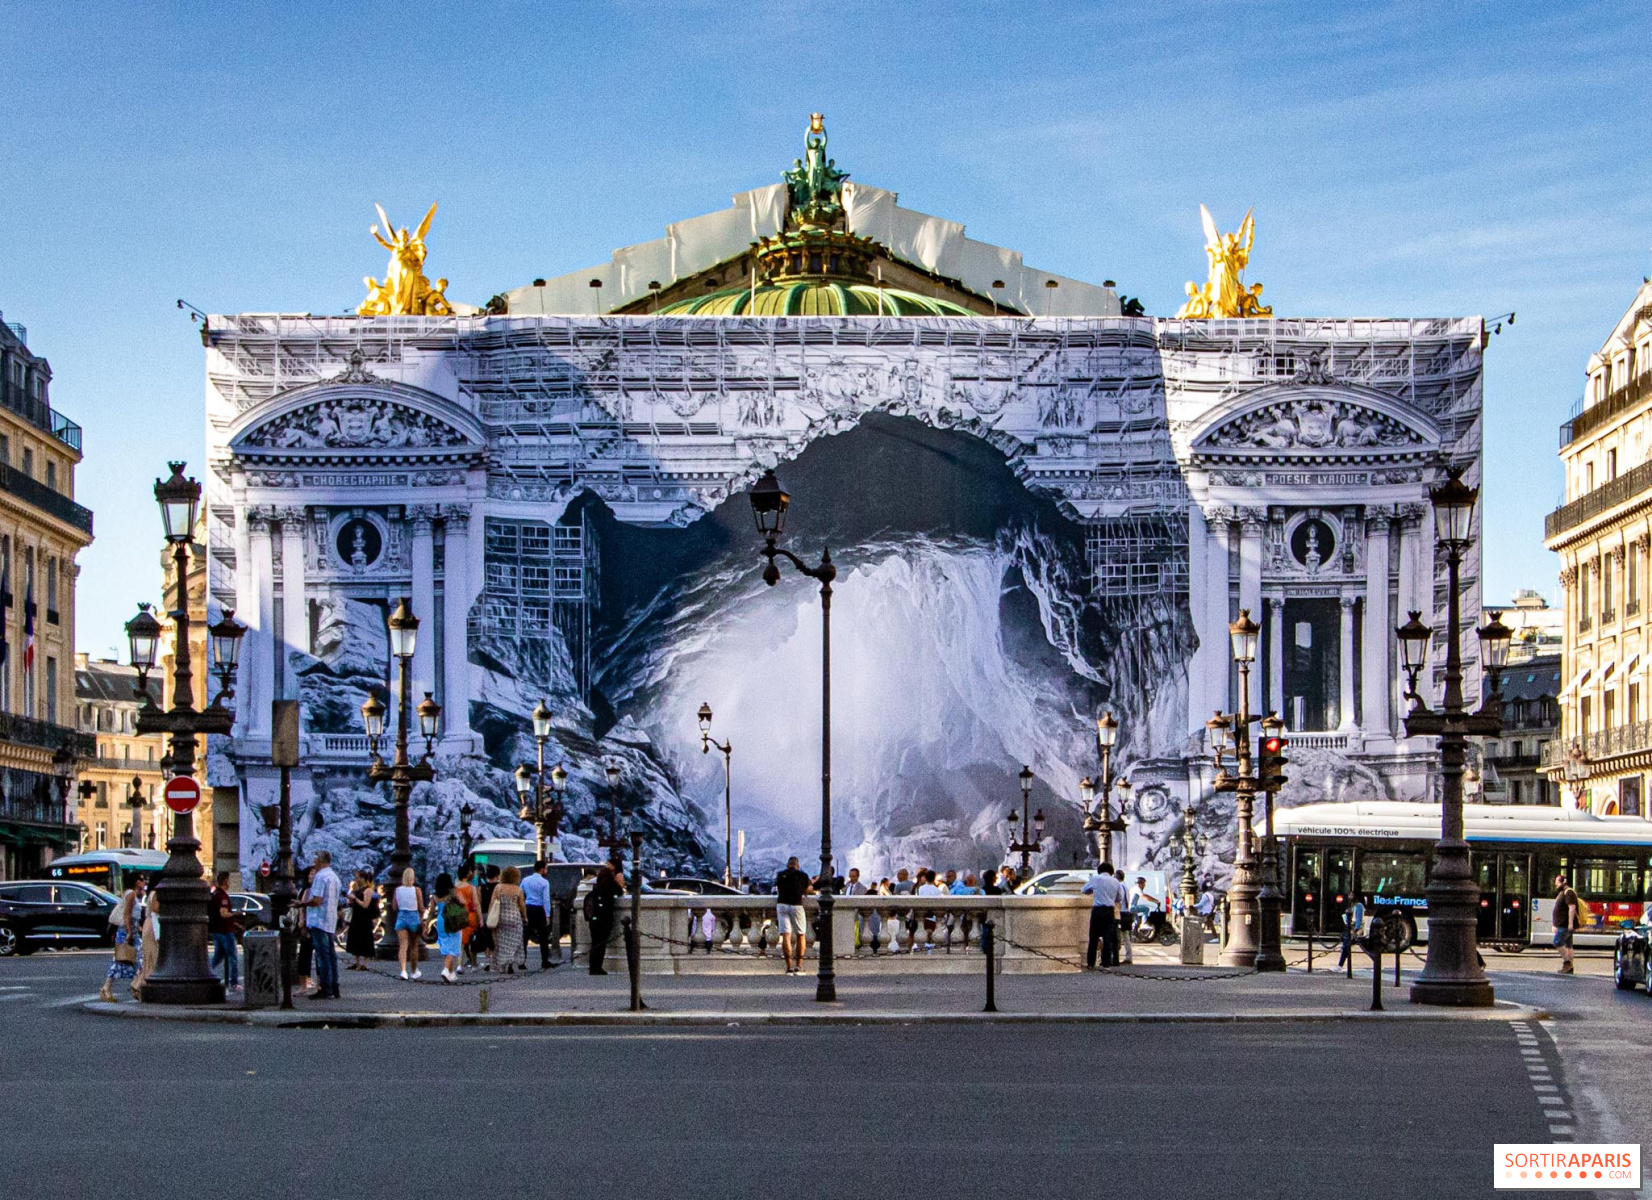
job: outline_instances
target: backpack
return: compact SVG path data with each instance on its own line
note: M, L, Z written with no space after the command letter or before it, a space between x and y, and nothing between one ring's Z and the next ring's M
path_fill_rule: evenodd
M469 925L469 908L455 896L450 896L443 904L441 910L441 927L443 932L453 933L463 931Z

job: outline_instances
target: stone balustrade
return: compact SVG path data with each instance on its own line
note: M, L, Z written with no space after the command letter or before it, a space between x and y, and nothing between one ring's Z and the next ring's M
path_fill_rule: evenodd
M995 932L995 958L1001 972L1024 973L1070 970L1072 964L1043 957L1038 951L1068 960L1083 960L1091 905L1089 896L901 896L837 896L833 921L835 959L844 970L980 970L981 926L991 918ZM641 899L641 960L643 973L671 974L746 970L767 958L778 960L781 955L774 897L645 895ZM814 958L818 901L813 895L806 900L807 957ZM626 897L616 915L616 944L619 918L630 915L630 897Z

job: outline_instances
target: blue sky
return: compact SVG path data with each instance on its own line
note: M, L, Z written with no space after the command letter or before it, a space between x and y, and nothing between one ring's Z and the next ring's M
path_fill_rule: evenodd
M1560 498L1555 429L1580 393L1582 368L1647 274L1652 233L1652 163L1641 133L1650 10L1635 4L1242 5L720 3L202 6L1 3L0 308L54 364L54 404L87 427L78 497L95 510L99 539L81 559L79 642L96 654L123 642L120 625L158 587L158 521L146 491L170 455L202 462L202 350L175 298L211 311L344 311L385 257L366 234L375 200L405 223L439 199L430 264L465 301L603 260L614 248L658 236L667 222L724 206L732 193L773 181L796 154L807 112L825 110L837 160L857 179L898 191L906 205L965 223L973 236L1022 250L1030 264L1096 282L1109 277L1160 314L1175 310L1183 281L1203 271L1197 204L1206 201L1226 227L1254 203L1260 231L1250 273L1281 315L1520 315L1491 345L1486 362L1488 597L1533 585L1554 598L1556 565L1541 547L1542 517Z

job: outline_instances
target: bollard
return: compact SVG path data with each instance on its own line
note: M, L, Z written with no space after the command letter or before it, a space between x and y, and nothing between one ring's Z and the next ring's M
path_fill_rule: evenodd
M1394 986L1397 988L1401 986L1401 962L1403 954L1403 949L1396 943L1394 966Z
M490 1009L490 988L486 985L482 985L478 990L478 995L479 1013L484 1014L488 1013Z
M1357 942L1351 930L1347 935L1348 941L1348 953L1346 959L1347 970L1346 975L1347 979L1352 980L1353 976L1355 951Z
M1310 930L1307 939L1307 960L1306 967L1307 973L1313 973L1313 967L1314 933Z
M1386 931L1382 919L1378 918L1373 920L1369 934L1364 943L1364 948L1371 957L1373 964L1373 996L1370 1011L1383 1011L1382 994L1382 957Z
M994 1013L998 1011L995 1000L995 930L993 921L988 917L982 925L981 943L986 963L986 1003L983 1012Z
M640 994L640 967L637 932L630 917L622 917L623 941L626 955L630 986L630 1011L637 1012L644 1009Z

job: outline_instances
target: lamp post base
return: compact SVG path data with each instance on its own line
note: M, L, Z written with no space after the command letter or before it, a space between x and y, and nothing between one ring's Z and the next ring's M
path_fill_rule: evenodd
M1487 979L1478 980L1418 981L1411 986L1409 995L1411 1003L1457 1007L1492 1007L1496 1003L1493 985Z

